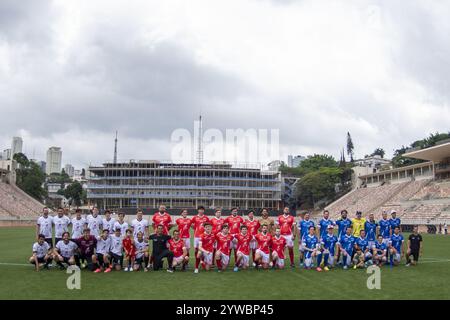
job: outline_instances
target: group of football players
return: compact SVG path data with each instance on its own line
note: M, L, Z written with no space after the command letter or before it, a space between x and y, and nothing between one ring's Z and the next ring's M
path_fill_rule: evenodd
M407 266L417 263L422 250L422 239L416 227L406 243L401 233L401 221L392 210L390 219L385 211L382 215L382 219L376 222L372 213L366 220L359 211L354 219L350 219L346 210L342 210L340 219L332 221L327 210L316 225L306 212L297 222L287 206L277 218L270 217L268 209L262 209L258 220L253 210L247 211L245 219L239 215L237 208L232 208L230 215L224 218L220 209L216 209L213 217L206 216L204 207L199 207L196 215L188 217L188 210L182 210L179 218L173 219L162 204L149 222L144 217L143 210L138 210L135 218L129 225L125 220L125 213L113 214L107 209L102 217L96 207L85 218L80 209L75 210L75 215L71 220L60 207L55 216L50 216L48 208L44 208L43 213L37 220L36 233L37 242L33 246L33 254L29 260L38 271L42 268L48 268L54 264L63 269L71 265L87 268L96 273L124 270L129 272L142 270L161 269L163 259L167 259L168 265L167 271L172 272L178 268L184 271L189 265L191 249L191 232L193 228L194 242L195 273L216 268L219 272L226 270L230 263L230 255L234 253L233 271L252 267L259 269L283 269L285 264L285 251L289 256L290 267L295 267L294 248L296 238L298 238L299 259L300 267L325 271L337 266L359 268L364 268L372 264L380 266L384 264L398 265L404 255ZM149 247L149 241L153 241L153 251Z

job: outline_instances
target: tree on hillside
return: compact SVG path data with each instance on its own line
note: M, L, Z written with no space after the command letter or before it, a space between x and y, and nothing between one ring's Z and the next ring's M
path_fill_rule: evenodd
M34 162L29 160L25 155L21 153L16 153L13 158L19 165L16 171L16 185L25 192L29 195L38 200L41 201L47 194L46 190L42 186L45 181L45 174L41 170L39 166Z
M353 162L354 160L354 145L351 136L349 132L347 132L347 154L350 158L350 161Z
M308 156L305 160L303 160L297 168L291 168L284 165L280 166L281 173L286 175L303 176L308 173L319 169L323 167L338 167L338 162L331 156L324 154L322 155L316 154L312 156Z
M73 205L80 206L82 201L81 202L83 195L83 190L82 186L78 181L74 181L73 183L69 185L64 189L62 193L64 197L68 199L70 204Z
M69 183L73 181L67 173L66 174L64 169L62 169L61 173L53 173L48 176L47 182L52 183L59 183L63 184L64 183Z
M385 150L381 148L376 148L372 154L369 156L373 156L378 155L382 157L380 158L384 158L385 152Z

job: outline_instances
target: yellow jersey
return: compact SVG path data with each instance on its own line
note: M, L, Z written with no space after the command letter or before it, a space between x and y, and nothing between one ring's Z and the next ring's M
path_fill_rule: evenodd
M359 237L360 235L360 231L365 229L365 226L366 218L356 219L358 218L354 218L352 219L353 235L355 237Z

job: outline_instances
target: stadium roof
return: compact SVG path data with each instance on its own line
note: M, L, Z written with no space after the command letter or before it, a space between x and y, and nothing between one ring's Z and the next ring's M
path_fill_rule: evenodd
M438 163L445 159L450 157L450 142L424 149L410 152L404 154L403 156L406 157L424 160L433 161L434 163Z

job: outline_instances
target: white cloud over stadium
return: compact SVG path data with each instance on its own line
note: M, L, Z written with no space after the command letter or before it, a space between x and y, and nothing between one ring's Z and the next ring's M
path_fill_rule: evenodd
M119 159L169 159L171 132L178 128L191 129L201 110L205 118L205 128L253 128L280 129L280 150L283 161L290 154L330 153L337 156L345 143L346 132L351 131L358 157L371 152L377 147L384 147L390 157L395 148L436 131L448 131L450 115L450 44L448 40L450 3L417 1L279 1L271 0L187 1L20 1L0 1L0 147L7 147L13 135L23 135L25 152L42 159L50 144L63 147L63 161L80 166L112 159L114 130L120 131Z

